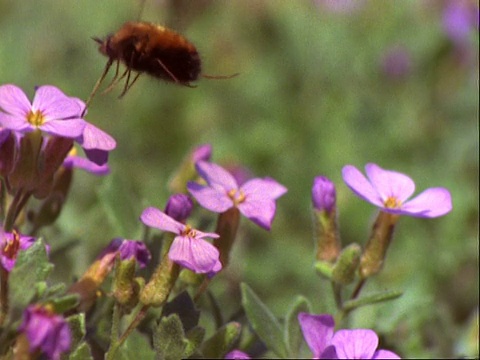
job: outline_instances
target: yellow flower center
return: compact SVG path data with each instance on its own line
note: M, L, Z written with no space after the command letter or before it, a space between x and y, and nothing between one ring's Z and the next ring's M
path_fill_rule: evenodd
M228 195L234 203L235 206L245 201L246 197L242 190L239 190L233 189L228 192Z
M184 236L192 238L196 238L196 230L191 227L192 226L186 225L185 229L182 231L181 235Z
M45 118L41 111L37 110L38 111L30 111L27 116L27 121L32 125L37 127L41 125L45 122Z
M396 198L397 197L389 196L384 202L384 206L387 208L397 209L401 207L402 204L401 201Z
M20 240L19 235L15 230L13 233L13 238L10 242L8 239L2 250L3 255L10 259L16 259L20 246Z

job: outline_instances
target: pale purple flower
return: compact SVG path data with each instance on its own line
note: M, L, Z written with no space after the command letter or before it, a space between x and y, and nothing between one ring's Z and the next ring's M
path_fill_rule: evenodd
M225 355L224 359L247 359L245 360L251 359L251 357L243 351L235 349L231 351Z
M207 186L192 182L187 183L187 188L194 198L205 208L214 212L222 213L235 206L245 216L263 228L269 230L275 214L276 207L275 200L287 192L287 188L270 178L258 179L252 179L239 186L233 176L223 168L216 164L203 161L199 161L196 165L197 172L207 182Z
M401 215L407 215L416 217L431 218L442 216L450 212L452 208L452 204L450 192L444 188L430 188L424 191L411 200L408 200L415 191L415 185L412 179L406 175L395 171L385 170L373 163L368 163L365 168L368 179L356 168L351 165L345 166L342 170L343 178L346 184L356 195L378 207L385 212Z
M29 100L24 92L18 87L10 84L0 86L0 125L16 132L24 134L38 129L47 134L70 138L74 138L81 135L85 127L86 123L81 116L82 109L77 99L70 98L57 88L49 85L37 87L32 104Z
M123 260L135 259L141 269L147 265L151 258L151 254L146 246L143 242L136 240L129 240L121 238L114 238L109 244L101 253L97 258L103 259L106 255L116 253L120 254L120 259Z
M106 175L110 173L110 169L108 164L99 165L91 161L87 158L84 158L73 154L69 154L65 159L62 165L67 168L76 168L84 170L92 174L100 176Z
M334 332L335 325L333 317L329 314L315 315L304 313L299 313L298 318L299 322L304 338L313 354L313 358L318 359L400 359L400 357L391 351L381 349L377 351L378 343L378 336L373 330L365 329L341 330Z
M211 157L212 153L212 148L211 144L204 144L197 147L193 150L191 154L193 164L199 161L209 161Z
M63 317L54 313L48 307L34 306L30 306L25 310L23 322L20 327L20 331L26 334L29 344L31 353L39 350L48 356L49 359L60 360L62 353L69 351L71 344L71 334L69 326Z
M145 225L176 234L177 235L174 239L169 250L169 258L174 262L197 273L208 273L220 271L222 266L219 257L219 253L215 246L204 240L204 238L218 238L219 235L212 233L205 233L183 224L175 220L158 209L150 207L144 210L140 218Z
M175 220L180 222L184 222L190 215L193 208L193 202L189 196L185 194L178 193L170 196L167 202L164 212L169 216Z
M335 184L325 176L319 176L314 178L312 189L312 201L314 208L321 211L324 210L329 212L333 210L335 206L336 202L336 193Z
M14 231L13 233L5 232L0 227L0 262L2 267L9 273L14 267L18 256L19 251L23 251L31 247L35 243L35 238L29 236L25 236L18 233Z

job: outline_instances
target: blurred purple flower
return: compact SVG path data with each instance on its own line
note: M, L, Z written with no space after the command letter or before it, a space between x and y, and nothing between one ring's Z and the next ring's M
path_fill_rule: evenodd
M24 332L29 342L31 354L39 349L50 358L48 359L57 360L61 359L61 354L68 351L71 345L71 333L68 325L64 318L54 313L46 307L36 306L30 306L25 310L23 322L20 327L20 331Z
M245 216L263 228L269 230L275 214L276 207L275 200L287 192L286 188L271 178L257 179L251 179L239 187L234 177L226 170L216 164L203 161L199 161L196 165L197 171L203 179L207 182L207 186L192 182L187 183L187 188L194 198L205 208L214 212L222 213L235 206Z
M108 164L99 165L91 161L87 158L80 157L74 154L70 154L64 159L63 166L70 169L72 168L76 168L84 170L92 174L100 176L106 175L110 173L110 169Z
M333 318L330 314L314 315L306 313L299 313L298 318L299 322L304 338L313 354L313 357L317 359L401 359L397 354L387 350L376 350L378 346L378 337L373 330L365 329L341 330L334 332L335 323Z
M412 179L401 173L380 168L377 164L369 163L365 167L368 180L358 169L351 165L345 166L342 170L343 178L346 184L356 195L378 207L383 211L394 214L426 218L432 218L442 216L451 211L452 205L450 192L444 188L430 188L424 191L411 200L407 201L410 196L415 192L415 185Z
M184 222L190 215L193 208L193 202L189 196L181 193L177 193L170 196L169 200L167 202L164 212L169 216L175 220L180 222Z
M335 184L330 180L326 177L322 176L314 177L314 182L312 188L312 201L314 208L320 211L324 210L330 212L335 207L336 201L336 193Z
M38 129L47 134L70 138L74 138L81 135L85 127L86 123L81 117L81 107L78 101L67 96L57 88L49 85L41 86L36 89L35 96L31 104L24 92L18 87L10 84L0 86L0 125L16 132L24 134Z
M469 38L473 30L479 26L479 11L478 2L463 0L456 0L452 1L448 1L443 13L443 27L446 34L454 43L463 44L469 41Z
M252 358L249 355L242 351L236 349L231 351L225 355L224 359L247 359L247 360Z
M108 156L109 152L116 148L116 141L108 134L93 125L87 122L86 125L81 135L76 138L76 140L82 147L88 159L98 165L104 165L108 160Z
M137 262L140 268L144 268L147 265L151 258L151 254L146 246L143 242L136 240L129 240L121 238L114 238L109 244L101 253L97 258L103 259L107 254L118 253L120 254L120 259L123 260L135 259ZM109 260L114 258L108 257Z
M0 262L3 268L8 272L9 272L14 268L19 251L23 251L27 249L33 245L35 241L35 238L28 236L22 235L15 231L13 233L5 232L0 227Z
M203 239L206 238L218 238L219 236L214 233L205 233L178 222L158 209L151 207L144 210L140 218L145 225L176 234L169 251L169 257L172 261L197 273L207 273L220 271L222 266L219 260L219 252L213 245Z
M192 161L194 164L199 161L209 161L211 157L212 153L212 145L210 144L204 144L195 148L191 153Z

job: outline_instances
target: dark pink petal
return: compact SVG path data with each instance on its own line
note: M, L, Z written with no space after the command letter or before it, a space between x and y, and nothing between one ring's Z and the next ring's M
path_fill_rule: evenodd
M51 120L39 126L40 129L45 132L54 135L70 138L74 138L79 136L83 133L86 123L83 119L71 119L67 120Z
M29 132L35 130L35 127L34 127L27 121L26 117L22 117L5 114L0 112L0 125L4 128L16 131L23 132Z
M208 184L216 188L222 188L227 192L233 189L237 189L238 187L235 179L228 171L224 169L220 166L216 164L204 161L198 161L196 164L197 171L202 178L205 179Z
M246 182L246 183L241 186L240 190L244 192L245 195L254 194L275 200L287 192L287 188L270 178L260 179L256 178Z
M388 197L393 197L403 202L413 194L415 190L415 184L411 178L401 173L383 169L375 164L370 163L365 166L367 175L371 183L384 202Z
M182 224L176 221L158 209L153 207L147 207L142 213L140 218L143 223L148 226L153 227L165 231L174 233L179 234L185 229L185 225Z
M340 330L335 333L332 339L332 344L335 348L337 355L339 359L371 359L373 356L378 345L378 337L373 330L365 329L357 329L353 330Z
M110 173L110 167L106 164L102 165L98 165L88 159L77 156L68 156L64 161L63 165L67 167L72 168L72 167L84 170L95 175L106 175Z
M382 207L384 206L383 200L372 185L366 178L358 169L351 165L345 165L342 170L342 176L344 181L349 188L358 196L364 200L369 202L377 206Z
M444 188L429 188L421 193L417 196L404 204L401 208L405 213L413 216L430 218L442 216L446 214L452 210L452 201L450 192Z
M60 119L79 118L83 109L75 98L70 98L57 88L49 85L41 86L37 89L32 105L33 111L40 110L45 117L49 120Z
M108 134L100 129L89 123L86 123L86 125L81 136L78 141L84 149L98 149L102 150L109 151L113 150L116 146L116 141Z
M220 213L224 212L230 208L234 205L233 201L229 198L226 192L222 189L215 189L211 187L198 184L194 182L189 182L187 185L187 189L192 195L200 204L203 207L211 211Z
M313 315L301 312L298 316L299 323L303 334L303 336L313 354L313 358L319 358L320 356L330 343L334 332L334 320L332 316L327 314L323 315Z
M29 100L23 91L18 87L14 85L8 84L0 86L0 111L10 114L14 116L21 117L26 121L26 116L31 109L31 104Z
M169 258L173 261L197 273L207 273L213 270L217 265L219 258L219 252L213 245L203 240L184 236L176 236L169 250Z
M386 350L379 350L375 352L372 358L373 359L401 359L398 355L390 351Z
M236 349L231 351L224 356L224 359L251 359L249 355L244 352Z
M270 230L271 226L275 213L276 208L275 201L271 199L267 198L255 198L251 195L246 197L245 201L237 205L237 207L242 214L258 225L267 230Z

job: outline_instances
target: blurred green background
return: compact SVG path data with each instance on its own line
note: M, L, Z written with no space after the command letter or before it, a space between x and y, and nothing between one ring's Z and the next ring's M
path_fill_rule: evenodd
M36 85L51 84L59 87L68 95L86 99L106 62L91 37L103 37L117 30L125 21L139 18L175 28L198 47L205 75L226 75L239 72L241 76L228 80L201 79L194 90L142 76L122 100L116 99L122 87L94 98L86 118L116 138L118 148L110 155L111 176L102 179L78 172L68 203L56 225L42 233L54 249L74 243L57 261L54 277L69 282L83 272L98 252L113 237L139 238L142 230L137 218L145 206L163 207L169 194L166 184L172 172L192 148L205 142L213 145L213 161L228 165L243 165L258 177L271 176L290 189L277 203L277 213L271 233L262 230L244 218L230 268L213 282L213 290L224 303L227 315L238 307L238 281L246 281L281 318L296 293L308 296L316 313L333 311L330 286L313 272L314 251L311 222L310 190L314 176L325 175L337 183L338 212L343 243L365 242L376 209L354 196L342 182L340 169L348 163L361 168L369 162L410 175L415 181L418 191L437 186L447 187L452 193L454 210L445 217L434 219L401 218L383 272L366 284L365 293L385 288L405 291L404 297L384 305L367 307L354 314L350 327L370 327L383 334L383 344L404 357L446 357L472 354L477 340L471 326L478 325L479 282L478 263L479 142L478 115L478 27L462 44L449 39L441 22L447 1L359 1L355 6L337 9L323 1L277 0L212 1L202 0L164 1L146 0L143 12L140 3L132 0L0 0L0 83L15 83L32 96ZM117 224L106 201L131 220Z

